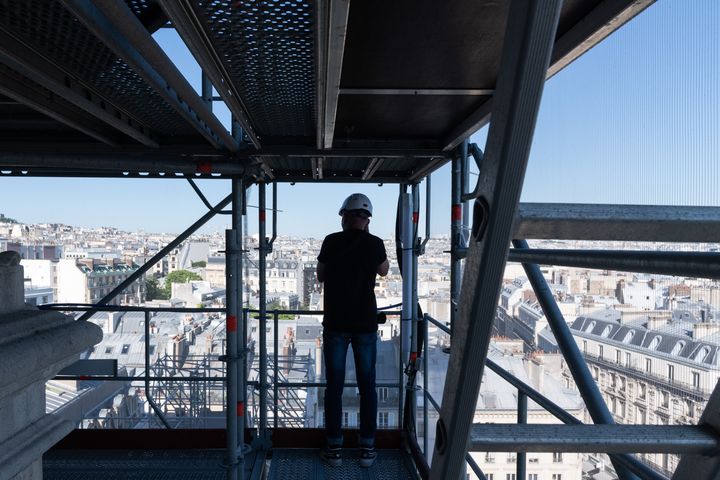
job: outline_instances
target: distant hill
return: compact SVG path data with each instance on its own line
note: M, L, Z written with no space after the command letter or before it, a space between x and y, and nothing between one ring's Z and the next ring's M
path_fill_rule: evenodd
M7 218L4 214L0 213L0 223L19 223L18 221L12 218L8 217Z

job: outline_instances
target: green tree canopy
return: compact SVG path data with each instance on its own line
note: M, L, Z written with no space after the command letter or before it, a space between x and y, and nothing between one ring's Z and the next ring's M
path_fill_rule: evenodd
M163 290L166 299L169 299L171 295L171 287L172 283L187 283L188 281L199 280L203 279L196 273L185 270L176 270L168 274L165 279L165 284Z

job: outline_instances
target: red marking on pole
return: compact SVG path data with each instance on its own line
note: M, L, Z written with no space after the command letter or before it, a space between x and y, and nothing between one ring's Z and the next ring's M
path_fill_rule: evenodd
M451 215L451 220L456 221L460 221L462 218L462 206L459 204L457 204L452 206Z
M411 352L410 355L410 360L411 362L415 362L417 359L417 352Z
M419 220L419 212L413 212L413 219L412 217L413 224L417 224Z
M241 417L244 416L244 410L245 410L244 406L244 402L239 402L238 401L236 410L237 416Z
M78 378L80 378L80 380L89 380L90 378L90 377L86 375L82 375Z
M261 222L265 222L266 220L266 211L264 210L260 210L259 213L259 219Z
M233 315L229 315L226 320L227 330L229 332L236 332L237 330L237 317Z
M208 174L212 173L212 165L211 161L205 160L199 160L197 163L197 172L200 173L204 174Z

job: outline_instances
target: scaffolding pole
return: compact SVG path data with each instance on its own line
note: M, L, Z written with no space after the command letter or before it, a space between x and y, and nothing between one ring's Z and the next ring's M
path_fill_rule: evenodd
M266 258L268 251L268 240L266 237L266 184L261 181L258 185L259 209L258 208L259 255L258 261L259 279L259 341L260 345L259 372L259 407L260 413L259 434L261 439L266 439L267 431L267 396L268 390L267 367L267 346L266 329L267 325L266 298Z
M483 176L478 188L474 206L474 221L471 240L466 261L458 315L453 323L451 351L436 434L436 440L431 469L431 478L458 480L465 464L470 428L475 411L484 365L487 355L513 222L519 200L546 73L557 27L561 4L561 0L550 0L541 3L522 0L514 0L510 5L488 139L483 166ZM460 205L453 203L453 211ZM460 219L462 208L457 208Z

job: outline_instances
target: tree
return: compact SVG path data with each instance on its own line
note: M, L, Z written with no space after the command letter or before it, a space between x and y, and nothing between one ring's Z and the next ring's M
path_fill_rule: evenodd
M191 267L196 268L203 268L207 266L207 262L205 261L199 261L195 262L191 262Z
M158 280L154 278L146 278L146 296L147 300L164 299L168 299L165 293L165 290L159 286Z
M165 283L163 291L166 296L165 298L169 299L171 295L171 288L172 283L186 283L190 281L201 280L203 279L196 273L185 270L177 270L168 274L165 279Z
M18 221L12 218L8 217L7 218L4 214L0 213L0 222L6 223L10 223L14 224L19 223Z

